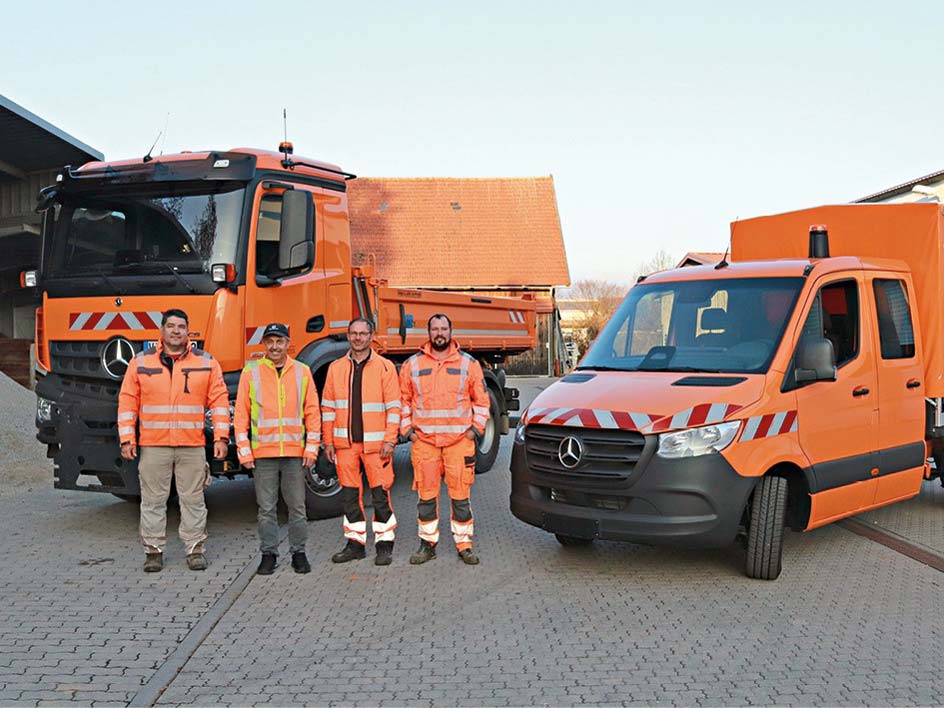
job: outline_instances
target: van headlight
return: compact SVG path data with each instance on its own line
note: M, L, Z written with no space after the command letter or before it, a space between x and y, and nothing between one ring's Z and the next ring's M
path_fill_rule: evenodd
M36 416L37 420L41 423L48 423L52 421L53 415L53 409L54 403L50 400L41 397L37 397Z
M514 437L514 444L523 444L525 441L525 425L523 422L519 421L516 427Z
M663 458L674 459L699 456L715 452L719 452L729 445L737 434L742 421L733 421L670 433L659 434L659 442L658 455Z

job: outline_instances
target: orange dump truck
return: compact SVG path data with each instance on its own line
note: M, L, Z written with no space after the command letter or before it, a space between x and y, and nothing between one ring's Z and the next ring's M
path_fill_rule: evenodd
M581 545L597 538L692 547L726 545L746 533L746 574L771 580L780 574L784 528L806 531L853 514L916 496L923 481L944 471L944 213L937 203L900 205L855 205L822 207L732 223L732 262L657 273L635 285L575 371L543 392L523 414L513 451L511 509L519 519L553 533L565 545Z
M150 341L156 341L162 310L181 307L190 315L191 340L217 357L233 400L244 362L262 355L261 333L266 324L276 320L290 326L292 355L310 366L320 390L329 363L347 351L346 330L351 318L364 315L375 323L377 348L396 363L407 359L425 339L427 318L440 311L453 318L455 340L482 362L491 399L492 420L478 446L478 471L486 471L496 459L500 434L508 433L508 411L517 410L517 390L506 388L500 364L506 356L531 349L535 342L535 302L388 287L365 269L352 267L346 184L353 176L328 163L292 158L287 145L283 153L247 149L193 153L107 163L91 163L61 172L55 185L41 191L39 208L44 211L42 269L23 278L41 289L42 301L36 317L37 358L43 374L36 383L38 440L47 444L55 463L55 487L101 491L132 498L139 494L136 465L119 458L116 425L117 392L129 360ZM339 512L337 477L324 458L309 479L309 516L318 518ZM226 462L211 462L214 474L232 476L240 471L233 449Z

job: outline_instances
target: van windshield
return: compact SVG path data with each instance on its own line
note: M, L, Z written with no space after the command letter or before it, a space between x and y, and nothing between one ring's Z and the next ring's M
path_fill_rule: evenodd
M775 353L803 283L802 278L742 278L646 284L637 285L632 289L592 346L578 368L632 371L670 371L760 373L766 372Z

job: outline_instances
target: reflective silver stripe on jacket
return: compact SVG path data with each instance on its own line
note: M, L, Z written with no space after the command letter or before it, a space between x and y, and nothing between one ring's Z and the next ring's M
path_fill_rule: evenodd
M140 421L141 429L201 429L205 426L203 421L198 422L194 421Z
M141 409L142 414L172 414L176 413L183 414L203 414L205 409L201 406L179 405L143 405Z
M416 427L423 432L432 434L439 433L461 433L466 432L470 427L466 425L426 425L417 423Z

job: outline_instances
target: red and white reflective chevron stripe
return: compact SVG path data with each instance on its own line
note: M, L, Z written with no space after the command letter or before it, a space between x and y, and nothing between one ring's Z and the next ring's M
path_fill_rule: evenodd
M136 311L138 312L74 312L69 315L70 331L99 331L122 330L156 330L160 328L162 313L157 312Z
M653 425L652 432L660 432L712 424L720 422L743 407L735 404L717 403L705 403L690 408L671 416L666 416L660 419Z
M258 327L246 327L245 330L246 341L247 345L252 346L258 345L262 343L263 334L266 326L260 326Z
M740 438L741 442L770 437L790 432L797 432L797 410L790 410L776 413L750 417L745 422L744 429Z
M519 311L510 311L508 312L511 322L518 324L525 324L525 316L523 312Z
M541 423L545 424L587 428L610 429L639 430L651 424L658 416L641 413L595 409L575 408L551 408L529 407L525 424Z

